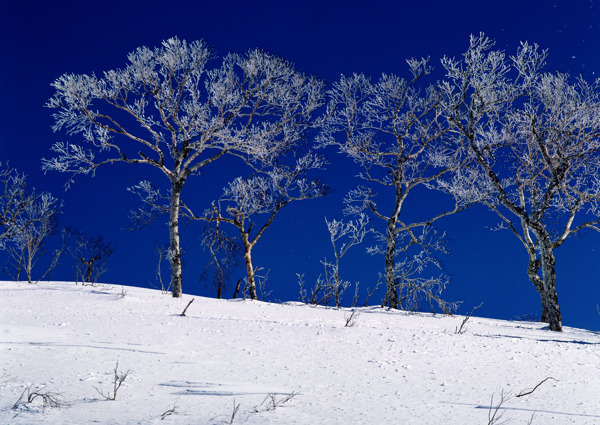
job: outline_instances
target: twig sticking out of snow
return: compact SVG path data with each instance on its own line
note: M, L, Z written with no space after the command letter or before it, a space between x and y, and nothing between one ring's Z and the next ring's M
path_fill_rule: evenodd
M163 420L168 416L172 415L173 414L177 414L176 407L177 407L176 404L179 399L179 397L178 397L173 404L173 407L164 412L161 416L161 420Z
M186 316L186 312L190 305L191 305L195 298L192 298L185 308L181 314L181 316Z
M463 334L468 329L464 328L464 327L468 321L471 317L474 311L479 308L483 305L483 302L477 306L473 308L471 312L466 315L462 322L460 327L455 329L455 334Z
M255 407L255 412L260 412L260 407L264 405L264 411L269 411L274 410L278 407L288 402L298 394L297 392L293 392L278 400L276 398L276 394L270 393L268 394L260 405ZM270 402L265 403L268 399Z
M515 396L517 397L521 397L532 394L533 392L545 382L551 379L558 382L558 380L552 377L547 377L539 383L532 389L527 391L525 390L521 391L520 393Z
M232 425L238 412L240 407L240 403L237 403L237 405L234 398L233 404L233 408L231 418L229 424Z
M353 310L350 315L345 314L345 327L352 327L355 325L357 317L359 316L359 313L356 311L358 310Z

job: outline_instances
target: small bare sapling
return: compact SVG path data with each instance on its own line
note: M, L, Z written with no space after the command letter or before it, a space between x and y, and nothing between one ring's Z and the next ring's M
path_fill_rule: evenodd
M500 400L494 405L494 396L492 393L490 404L488 411L488 425L498 425L501 423L500 421L505 412L505 409L502 409L503 404L507 401L510 392L506 392L505 393L503 389L500 395Z
M113 387L112 392L108 392L106 393L102 391L95 387L96 391L107 400L116 400L118 390L127 377L131 373L131 369L125 372L118 372L118 360L115 367L114 372Z

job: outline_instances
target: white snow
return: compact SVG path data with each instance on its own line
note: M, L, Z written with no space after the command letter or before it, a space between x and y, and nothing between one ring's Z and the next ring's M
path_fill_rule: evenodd
M489 424L491 397L495 406L505 394L501 421L517 424L540 424L600 424L600 333L566 327L563 333L549 332L542 323L504 321L471 317L463 334L454 333L464 317L398 312L374 307L359 309L353 327L344 326L351 310L308 306L297 303L277 304L196 297L184 317L180 315L192 296L175 299L158 291L133 287L76 286L72 283L44 283L0 282L0 423L5 424L365 424ZM30 384L30 391L60 393L65 406L44 409L41 397L14 405ZM113 394L114 370L118 360L118 373L130 371L113 400L107 400L98 393ZM520 392L530 390L547 378L552 376L527 396L516 397ZM240 406L232 422L233 405Z

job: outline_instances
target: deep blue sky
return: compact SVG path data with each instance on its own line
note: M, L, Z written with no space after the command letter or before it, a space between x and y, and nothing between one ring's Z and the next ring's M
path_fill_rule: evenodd
M65 200L61 223L112 240L118 249L109 263L110 270L102 279L113 283L143 286L156 283L154 245L167 242L168 231L163 221L137 233L120 230L127 225L127 214L137 200L124 189L147 176L145 168L124 165L101 169L95 178L81 177L71 191L64 192L65 175L41 173L40 162L54 142L69 140L65 134L51 133L51 111L42 106L53 94L50 84L63 73L94 73L125 66L127 53L142 45L153 47L174 35L187 40L205 39L221 56L229 52L241 52L257 47L295 62L300 71L318 76L331 83L344 73L362 72L376 77L382 72L406 74L405 58L429 56L438 68L441 55L457 56L466 49L469 35L482 31L496 40L499 47L513 53L520 41L528 40L550 50L547 70L559 70L591 79L600 74L600 5L590 0L530 1L307 1L120 1L116 2L25 1L2 3L0 14L0 158L28 174L30 186L49 191ZM447 299L464 301L462 313L483 301L479 315L502 318L539 313L539 297L525 274L526 260L524 249L512 234L488 230L498 221L481 207L440 222L439 227L448 233L451 255L442 259L453 281L446 293ZM341 218L341 200L348 189L358 183L352 164L340 157L331 156L332 165L322 177L334 190L332 197L290 205L254 250L255 265L271 269L268 283L272 299L297 300L298 292L296 273L305 273L309 283L321 272L319 260L332 255L323 218ZM558 293L565 325L600 329L600 317L595 310L600 300L600 266L596 248L600 246L600 235L590 234L568 241L557 252ZM187 254L184 265L184 292L214 296L215 290L197 280L206 260L197 246L200 224L191 224L182 230ZM364 255L363 246L341 267L344 278L372 287L384 260ZM228 170L224 170L210 169L183 193L186 199L193 199L199 207L208 206L224 185ZM55 279L72 279L69 263L53 275ZM427 198L416 196L407 205L414 213ZM234 276L244 276L241 267Z

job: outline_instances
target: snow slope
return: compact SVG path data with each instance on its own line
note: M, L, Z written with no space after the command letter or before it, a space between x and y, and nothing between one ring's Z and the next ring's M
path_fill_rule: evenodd
M350 310L308 306L299 303L277 304L195 297L184 318L180 314L192 297L174 299L158 291L133 287L76 286L72 283L26 283L0 282L0 423L5 424L369 424L489 424L491 397L495 406L505 394L499 413L507 423L532 424L600 424L600 333L566 327L564 333L550 333L542 324L470 318L463 334L454 333L464 317L406 313L366 307L353 316L354 326L345 326ZM30 384L30 391L60 393L64 407L43 409L41 397L14 406ZM116 362L118 374L130 371L113 400L107 400L99 392L112 396ZM515 397L519 392L530 390L547 377L551 377L527 396ZM239 407L232 420L234 405Z

